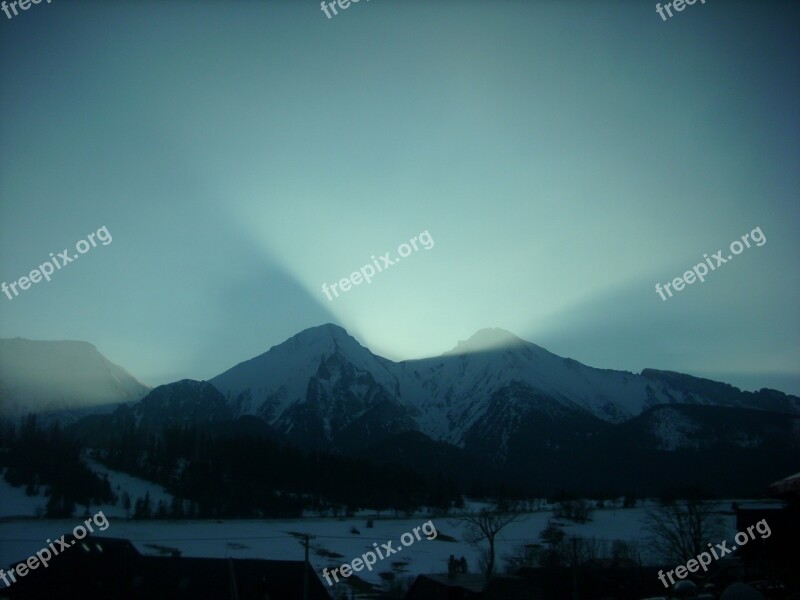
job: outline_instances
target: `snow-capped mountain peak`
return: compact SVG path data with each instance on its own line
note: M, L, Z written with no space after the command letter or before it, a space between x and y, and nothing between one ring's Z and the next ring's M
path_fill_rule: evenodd
M501 328L482 329L441 356L396 363L374 354L337 325L328 324L303 331L259 356L243 363L210 380L233 406L235 415L250 414L263 418L282 433L304 439L353 440L368 432L416 429L437 440L463 445L488 423L507 439L507 427L515 429L534 419L596 419L608 423L622 423L659 404L699 404L756 407L765 400L727 386L702 385L695 379L650 370L641 374L590 367L572 359L560 357ZM786 406L791 412L794 399L778 397L777 393L769 397L771 411Z
M316 419L321 433L326 435L349 420L333 415L337 410L341 413L342 403L350 405L351 410L359 411L351 401L372 398L379 392L397 402L398 383L392 368L394 363L376 355L360 344L341 327L329 323L302 331L263 354L234 367L209 381L233 403L235 414L254 414L274 425L282 424L286 433L294 426L291 419L296 419L301 406L305 412L303 420Z

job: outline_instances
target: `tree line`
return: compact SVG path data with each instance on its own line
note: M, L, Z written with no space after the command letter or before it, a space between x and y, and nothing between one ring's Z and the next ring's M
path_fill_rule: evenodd
M219 433L193 425L164 427L157 432L139 427L133 419L118 421L100 443L86 449L76 437L64 433L58 425L45 429L31 415L17 428L8 426L0 432L0 447L6 480L13 485L25 485L30 495L38 494L43 486L49 497L47 516L67 516L73 512L76 504L116 503L118 499L113 492L107 478L98 476L81 459L81 453L88 450L95 459L109 467L164 486L174 499L168 503L152 501L149 497L131 499L125 492L119 500L133 518L208 518L299 517L307 510L335 516L351 513L360 508L407 514L425 506L446 510L461 503L461 492L456 483L441 473L432 478L404 467L374 464L366 459L319 451L304 451L255 433Z
M0 465L4 470L3 477L10 485L25 486L26 495L35 496L43 493L48 499L44 516L56 518L71 516L77 504L85 505L115 503L117 499L106 476L98 476L80 459L81 447L79 443L65 435L58 424L46 429L40 427L34 414L21 421L19 428L7 424L0 428Z

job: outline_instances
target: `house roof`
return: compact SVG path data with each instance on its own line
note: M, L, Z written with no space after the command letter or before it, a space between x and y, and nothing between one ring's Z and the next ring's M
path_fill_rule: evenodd
M483 591L486 583L486 579L484 575L480 574L465 573L458 573L451 577L446 574L428 574L419 576L428 578L446 587L459 587L477 593Z
M483 598L483 589L486 578L479 574L467 574L459 573L452 577L442 574L429 574L419 575L414 581L406 596L406 600L478 600Z
M141 555L128 540L93 536L77 543L51 559L48 568L29 571L27 575L0 592L0 598L33 600L58 597L65 590L71 590L70 595L87 600L114 598L120 600L143 598L150 600L216 600L230 597L234 584L240 600L303 598L303 585L307 582L310 600L330 600L330 594L313 569L302 561L281 561L250 559L226 559L149 556ZM66 537L68 544L73 538Z
M775 482L769 485L769 492L774 496L800 496L800 472Z

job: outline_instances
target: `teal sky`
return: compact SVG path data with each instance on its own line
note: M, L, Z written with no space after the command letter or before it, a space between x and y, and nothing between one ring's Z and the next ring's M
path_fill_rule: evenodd
M363 0L327 20L316 0L283 2L91 2L52 0L0 24L0 281L11 282L104 225L114 238L10 301L0 294L0 337L86 340L148 385L186 378L207 379L304 329L327 322L339 323L375 352L396 360L440 354L483 327L503 327L554 352L593 366L637 371L649 366L716 378L750 390L768 386L800 394L800 229L797 194L800 187L800 45L797 3L699 1L663 23L651 1L562 2ZM427 229L436 243L330 302L320 290ZM655 282L666 283L757 226L767 238L664 303L655 291Z

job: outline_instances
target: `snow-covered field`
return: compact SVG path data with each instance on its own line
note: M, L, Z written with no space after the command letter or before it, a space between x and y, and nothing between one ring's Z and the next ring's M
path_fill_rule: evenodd
M130 539L142 553L156 554L176 548L185 556L278 559L302 560L304 553L300 535L311 535L310 561L319 574L324 567L331 569L360 556L364 553L391 540L393 548L402 548L399 552L377 563L371 572L362 570L358 575L370 583L381 584L380 572L393 572L396 577L413 576L420 573L445 572L448 558L451 554L466 557L470 570L477 570L480 549L463 543L464 525L454 516L432 518L424 512L409 518L374 518L374 528L366 528L366 512L351 518L314 517L275 520L129 521L122 506L101 506L89 507L90 515L102 509L111 525L100 535ZM83 507L79 507L75 517L69 520L49 520L33 518L37 507L44 508L44 497L26 497L23 488L13 488L0 478L0 567L26 558L45 545L45 540L57 538L82 522ZM643 561L649 561L656 550L648 546L642 522L652 501L631 509L614 508L594 509L591 522L583 524L563 522L566 534L611 541L618 539L636 543ZM498 537L497 556L502 569L503 557L522 545L539 542L539 535L552 517L552 510L546 509L525 514L504 529ZM154 501L169 500L169 495L160 487L124 474L108 471L114 492L127 491L134 500L148 492ZM405 548L399 543L400 535L420 526L431 519L439 537L430 541L424 537ZM730 512L731 500L719 503L728 537L735 533L735 519ZM98 471L108 472L103 466L92 464ZM479 504L469 503L467 509L476 508ZM741 506L753 503L739 500Z
M157 554L160 548L177 548L186 556L279 559L302 560L304 551L298 533L311 535L311 562L319 573L323 567L334 568L373 549L373 543L380 545L391 540L393 548L402 548L399 553L377 563L372 572L363 571L358 575L372 583L380 583L379 571L414 574L446 571L447 560L450 555L465 556L472 571L476 569L479 550L461 542L463 526L450 517L431 519L440 537L430 541L424 537L405 548L399 542L401 534L420 526L429 520L423 516L406 519L383 519L374 521L374 528L368 529L364 518L335 519L325 518L286 520L166 521L133 521L111 517L105 511L111 525L101 535L131 539L141 553ZM77 518L70 520L25 519L0 523L0 564L5 565L24 559L45 545L44 540L56 538L82 522ZM640 520L644 513L643 509L596 511L593 522L565 527L568 531L582 536L633 539L641 537ZM502 531L498 545L498 556L502 557L516 546L537 541L539 532L545 528L551 513L543 512L525 515ZM455 538L456 542L444 541L446 535ZM350 533L354 526L361 534Z

